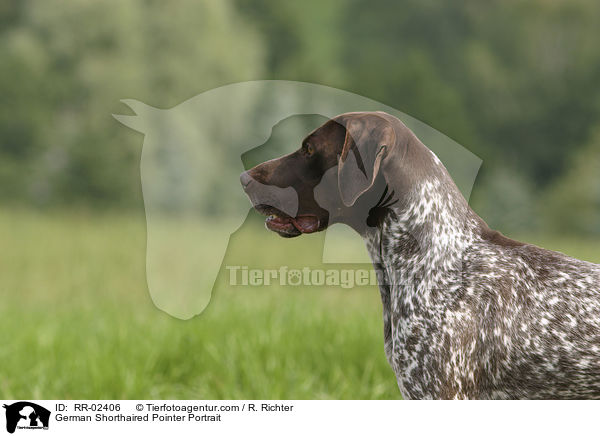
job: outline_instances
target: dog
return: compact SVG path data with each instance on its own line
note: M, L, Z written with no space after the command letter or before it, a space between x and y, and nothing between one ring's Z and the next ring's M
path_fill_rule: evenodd
M600 266L528 244L513 240L490 228L469 206L440 160L399 119L382 112L345 113L328 121L307 136L299 149L290 154L261 164L243 173L240 180L255 209L266 216L266 227L286 238L322 231L334 223L343 223L352 227L364 240L377 274L383 307L385 354L395 373L401 394L406 399L577 399L600 398ZM292 191L298 197L281 199ZM270 189L268 197L261 195L266 186Z

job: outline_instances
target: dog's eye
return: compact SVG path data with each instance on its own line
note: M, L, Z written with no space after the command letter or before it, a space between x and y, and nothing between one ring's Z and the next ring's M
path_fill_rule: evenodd
M305 147L305 153L309 156L311 156L314 152L314 147L310 144L306 144Z

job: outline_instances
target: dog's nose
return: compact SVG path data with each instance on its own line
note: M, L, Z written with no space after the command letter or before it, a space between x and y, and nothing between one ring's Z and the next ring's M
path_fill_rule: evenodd
M248 187L253 180L253 179L248 173L248 171L246 171L242 173L240 177L240 181L245 191Z

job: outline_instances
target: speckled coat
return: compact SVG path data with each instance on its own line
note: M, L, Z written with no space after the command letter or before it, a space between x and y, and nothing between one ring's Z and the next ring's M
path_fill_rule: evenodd
M600 266L527 244L511 240L492 230L472 211L438 158L421 144L425 151L425 177L413 185L377 228L368 229L363 236L375 267L379 273L384 322L385 350L389 362L395 372L402 395L407 399L501 399L600 398Z
M441 162L399 119L382 112L353 112L339 115L309 134L296 152L261 164L243 173L239 180L257 210L267 216L266 227L287 238L323 230L333 223L343 223L355 229L364 239L378 274L383 308L385 351L404 397L408 399L600 398L600 266L509 239L491 229L470 208ZM286 213L285 205L290 203L284 194L292 191L299 210ZM265 185L278 188L263 193Z

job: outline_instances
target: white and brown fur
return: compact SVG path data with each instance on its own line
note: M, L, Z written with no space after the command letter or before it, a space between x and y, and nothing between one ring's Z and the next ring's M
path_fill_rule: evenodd
M378 275L383 309L385 351L404 399L557 399L600 398L600 266L507 238L490 228L469 206L439 159L398 119L383 113L352 113L340 115L304 139L321 157L320 169L308 161L305 172L322 172L316 183L285 170L286 161L299 168L299 156L290 155L258 166L241 176L249 197L252 179L281 187L293 186L299 194L299 216L315 216L319 231L336 222L348 223L363 237ZM365 224L365 215L371 216L377 199L381 197L392 196L380 217ZM288 237L311 232L297 226L279 232ZM277 213L276 207L254 203L262 213ZM350 158L349 150L354 150L354 158ZM362 156L362 165L354 163ZM352 164L361 168L346 169Z

